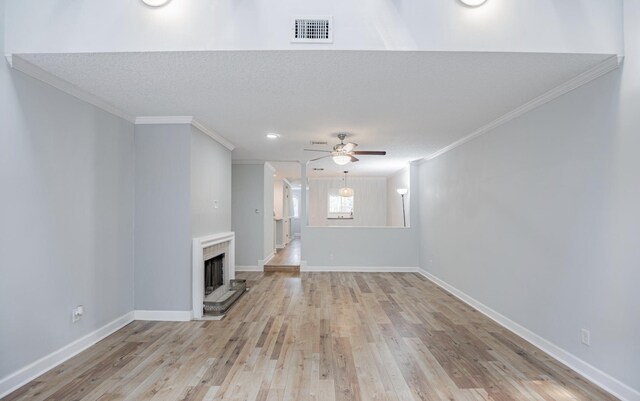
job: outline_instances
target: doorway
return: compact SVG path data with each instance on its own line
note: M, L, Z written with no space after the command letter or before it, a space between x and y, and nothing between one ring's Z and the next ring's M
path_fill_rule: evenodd
M273 215L274 245L274 255L264 266L264 272L283 271L299 271L300 267L301 253L300 192L300 164L296 162L268 162L275 168L273 189L274 207Z

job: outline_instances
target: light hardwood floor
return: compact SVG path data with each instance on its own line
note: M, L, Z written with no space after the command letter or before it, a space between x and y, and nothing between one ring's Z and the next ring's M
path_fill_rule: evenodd
M149 400L528 400L615 400L572 371L470 308L419 275L408 273L241 273L238 277L247 278L251 289L222 321L174 323L160 322L134 322L96 345L20 389L4 400L62 400L66 401Z
M301 242L299 238L294 238L284 249L278 249L274 256L264 267L265 272L274 272L278 271L283 272L289 271L290 272L295 272L299 271L300 266L301 246Z

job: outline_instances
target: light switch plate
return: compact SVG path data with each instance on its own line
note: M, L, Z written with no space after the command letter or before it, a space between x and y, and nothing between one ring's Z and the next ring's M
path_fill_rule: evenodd
M72 310L72 323L76 323L78 321L82 318L84 313L84 309L82 305L80 305L78 306Z

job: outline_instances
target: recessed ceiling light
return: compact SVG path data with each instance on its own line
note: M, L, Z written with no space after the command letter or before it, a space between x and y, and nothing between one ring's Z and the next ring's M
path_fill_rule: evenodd
M269 133L265 136L269 139L276 139L280 137L280 135L275 133Z
M478 7L484 4L487 0L460 0L463 4L469 7Z
M165 5L169 3L172 0L141 0L147 5L153 7L160 7Z

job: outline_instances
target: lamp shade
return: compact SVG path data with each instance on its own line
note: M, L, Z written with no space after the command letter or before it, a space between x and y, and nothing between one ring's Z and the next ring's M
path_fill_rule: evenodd
M353 189L348 187L347 184L347 175L348 171L344 171L344 187L340 188L339 191L339 195L342 197L352 197L354 192Z
M408 193L408 189L406 188L398 188L397 191L398 194L403 195L407 194Z
M460 0L462 3L469 7L477 7L482 5L488 0Z
M172 0L142 0L145 4L151 7L160 7L165 5L171 1Z
M335 163L339 165L344 165L348 164L351 160L351 157L347 155L336 155L332 157L332 158Z

